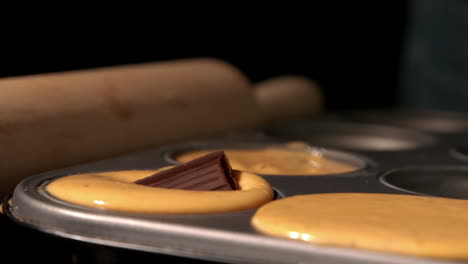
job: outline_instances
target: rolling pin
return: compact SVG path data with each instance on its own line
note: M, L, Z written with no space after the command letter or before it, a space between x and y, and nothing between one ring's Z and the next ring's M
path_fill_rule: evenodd
M187 59L183 60L151 63L27 76L0 79L0 195L5 195L24 177L49 170L138 150L153 146L219 133L233 129L252 127L263 123L263 117L252 91L251 83L234 67L216 59Z
M280 76L257 83L254 86L254 96L261 111L263 116L264 122L271 122L277 120L285 119L299 115L308 114L313 114L323 110L324 104L324 100L322 92L318 84L312 80L306 77L297 75L289 75L285 76Z

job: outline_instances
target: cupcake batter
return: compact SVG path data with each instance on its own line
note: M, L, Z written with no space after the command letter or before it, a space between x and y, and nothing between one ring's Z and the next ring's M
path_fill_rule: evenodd
M223 149L230 161L232 168L238 170L261 174L274 175L319 175L343 173L353 171L357 169L357 167L341 163L324 158L319 151L311 151L310 147L301 143L296 143L283 146L262 148L254 149ZM186 152L175 156L175 160L183 163L205 155L216 150L213 149L199 150Z
M429 257L468 260L468 201L464 200L406 195L382 194L347 193L335 193L333 194L319 194L295 196L288 198L274 201L263 206L257 211L252 221L253 226L260 232L274 236L295 239L317 244L374 250Z
M270 185L261 177L253 174L237 171L232 171L239 186L239 190L231 191L196 191L158 188L145 186L133 183L135 181L154 174L161 170L131 170L129 171L121 171L81 174L66 176L55 180L46 186L46 190L54 197L71 203L98 208L132 212L170 214L194 214L215 213L235 211L256 208L269 201L273 198L273 193Z

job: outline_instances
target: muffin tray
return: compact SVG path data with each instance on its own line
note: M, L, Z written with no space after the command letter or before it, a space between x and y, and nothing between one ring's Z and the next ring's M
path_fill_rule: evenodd
M323 153L325 157L360 167L356 171L333 175L306 176L262 175L275 189L276 199L303 194L352 192L409 194L468 199L468 117L456 113L420 111L403 109L399 110L360 111L328 114L321 116L305 117L279 122L260 129L241 131L210 138L164 146L148 150L35 175L23 180L4 204L4 212L16 222L50 234L94 244L134 250L229 263L460 263L454 261L393 254L355 249L314 245L298 241L272 237L256 232L249 222L256 210L247 210L229 213L201 215L164 215L129 213L83 207L58 200L48 194L43 187L49 182L59 177L76 173L136 169L153 169L177 163L172 158L175 153L195 149L239 147L252 148L294 141L304 141Z

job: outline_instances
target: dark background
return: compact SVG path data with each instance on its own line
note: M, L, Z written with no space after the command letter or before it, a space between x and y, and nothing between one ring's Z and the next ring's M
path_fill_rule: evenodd
M169 20L149 20L126 27L109 20L107 26L94 28L98 35L88 35L88 28L68 28L46 36L42 28L29 36L27 32L21 36L21 40L4 41L0 61L0 77L13 76L107 66L202 56L218 57L232 63L242 70L254 81L285 74L301 74L316 80L322 87L326 97L327 109L393 106L397 104L397 94L398 76L407 15L407 1L391 1L385 4L313 3L302 6L288 6L271 11L267 8L247 17L243 12L236 11L228 15L226 9L191 16L179 24L174 23L179 17Z

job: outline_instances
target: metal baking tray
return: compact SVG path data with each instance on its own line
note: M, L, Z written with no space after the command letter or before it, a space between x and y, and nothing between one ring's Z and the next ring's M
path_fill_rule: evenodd
M152 169L175 163L171 158L172 154L191 149L237 147L253 147L301 140L308 143L324 153L325 157L357 165L359 169L353 172L334 175L310 176L295 176L261 175L273 186L277 199L301 194L349 192L389 193L446 197L468 199L468 118L460 114L409 110L379 111L377 115L369 111L336 113L323 116L305 117L279 122L260 129L234 132L226 135L159 147L142 152L127 154L115 158L93 162L32 176L22 181L4 204L4 211L14 221L40 231L73 240L143 252L159 253L203 260L230 263L458 263L454 261L418 257L346 248L322 246L291 240L272 237L256 232L250 224L255 209L229 213L202 215L164 215L129 213L83 207L58 200L48 194L43 188L47 183L59 177L77 173L131 169Z

